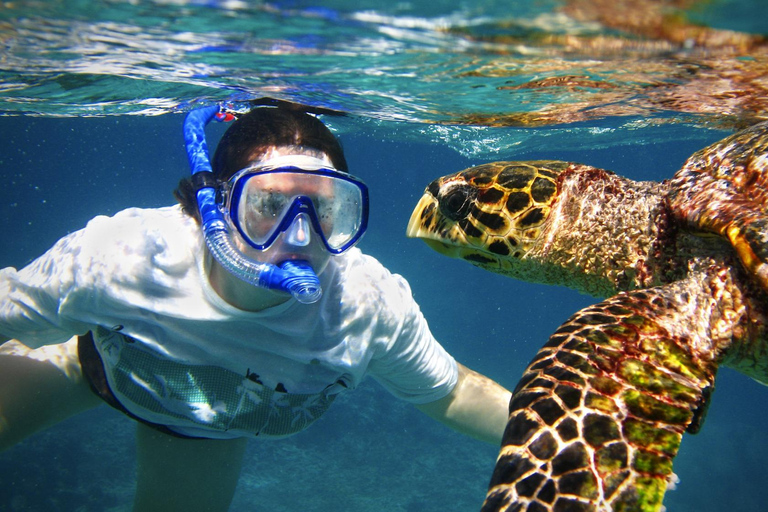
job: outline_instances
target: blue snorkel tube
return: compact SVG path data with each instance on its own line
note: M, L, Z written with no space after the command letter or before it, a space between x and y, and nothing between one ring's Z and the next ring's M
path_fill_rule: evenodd
M245 257L233 244L226 221L216 202L216 181L213 175L205 135L205 126L214 118L224 120L225 114L220 112L220 107L216 105L193 110L187 114L183 127L186 149L195 187L198 206L202 221L203 234L208 248L217 262L229 272L244 281L257 286L289 293L301 303L308 304L318 301L323 293L318 277L307 261L286 261L277 266L273 264L256 262Z

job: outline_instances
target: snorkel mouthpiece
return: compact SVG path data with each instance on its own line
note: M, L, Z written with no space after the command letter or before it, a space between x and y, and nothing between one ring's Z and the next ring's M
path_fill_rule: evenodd
M322 290L317 276L309 263L302 260L285 261L277 267L272 265L260 275L260 282L263 281L262 286L287 291L293 295L297 300L303 303L313 303L320 299L322 295Z
M323 294L318 277L307 261L285 261L278 266L268 263L256 262L245 257L234 245L224 216L216 202L216 181L213 175L204 130L206 125L214 118L220 121L228 121L234 119L230 114L221 112L219 106L211 106L193 110L186 116L183 127L186 149L191 170L197 190L196 194L199 212L201 216L203 233L206 244L216 261L229 272L244 281L257 286L290 293L301 303L309 304L318 301Z

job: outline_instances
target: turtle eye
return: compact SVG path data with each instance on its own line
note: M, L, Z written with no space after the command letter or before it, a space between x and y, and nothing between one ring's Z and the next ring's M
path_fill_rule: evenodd
M466 217L469 212L476 194L476 190L472 187L467 185L454 185L449 188L438 195L438 203L441 213L446 217L453 221L457 221Z

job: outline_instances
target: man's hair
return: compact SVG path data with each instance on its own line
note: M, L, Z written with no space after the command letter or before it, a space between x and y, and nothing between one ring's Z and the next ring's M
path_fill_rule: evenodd
M225 182L238 171L246 167L266 153L269 148L284 146L300 146L320 151L328 155L334 167L341 171L348 172L347 164L340 144L333 134L320 120L294 105L289 106L265 107L256 108L236 119L223 135L216 149L211 163L214 177L220 183ZM201 222L198 210L195 192L191 176L182 179L174 193L184 212Z

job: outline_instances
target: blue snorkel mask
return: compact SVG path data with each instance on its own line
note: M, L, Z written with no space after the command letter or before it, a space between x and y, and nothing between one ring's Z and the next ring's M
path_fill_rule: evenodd
M274 290L288 292L302 303L313 303L320 299L322 292L318 277L309 263L302 260L288 260L278 265L255 261L245 256L233 243L232 232L238 232L245 241L254 248L262 250L272 242L275 234L286 231L285 222L279 224L272 235L255 243L254 227L245 225L245 220L239 222L237 214L230 211L231 199L224 205L217 204L217 189L219 185L213 174L205 136L205 126L213 119L227 121L232 119L231 115L221 112L220 106L210 106L191 111L186 117L184 123L184 136L206 243L215 260L230 273L251 284ZM360 207L359 220L342 233L340 227L323 229L320 220L323 208L305 204L310 200L302 195L290 201L288 212L309 225L319 234L329 252L337 254L354 245L366 229L368 210L367 190L364 184L346 175L337 177L340 182L352 182L360 191L359 203ZM247 176L253 185L258 182L260 175L286 171L282 169L245 170L238 174ZM313 175L324 176L339 171L318 169L310 171ZM236 186L234 191L227 191L225 186L225 193L239 200L241 191ZM232 179L237 186L245 180Z

